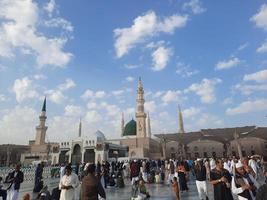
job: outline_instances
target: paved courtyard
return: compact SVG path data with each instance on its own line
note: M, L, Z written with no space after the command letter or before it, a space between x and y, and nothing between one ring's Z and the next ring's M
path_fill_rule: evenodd
M170 200L174 199L172 195L172 190L171 186L164 184L166 185L160 184L146 184L147 188L151 195L151 200ZM106 191L106 196L107 196L106 200L126 200L130 199L131 191L131 187L130 183L127 179L125 182L126 185L125 188L107 188ZM191 179L188 183L189 190L190 191L181 193L181 200L197 200L199 199L195 182L193 178L191 178ZM33 195L32 193L33 183L23 183L20 192L20 199L25 193L29 193ZM50 189L57 187L59 180L60 179L51 179L51 178L46 180L46 184L47 184L50 191L52 190ZM208 187L209 199L213 200L213 190L212 185L208 183ZM264 183L262 181L261 179L260 183Z
M172 190L171 186L164 184L166 185L160 184L146 184L147 188L151 195L151 200L169 200L174 199L172 195ZM126 200L130 199L131 191L131 187L130 182L126 180L125 183L126 184L125 188L107 188L106 190L107 200ZM197 189L196 188L195 181L192 180L188 182L189 190L190 191L181 193L181 199L184 200L193 200L198 199ZM20 199L25 193L29 193L33 195L32 193L33 183L23 183L20 192ZM60 179L47 179L46 182L50 191L52 190L50 189L57 187L59 180ZM209 196L211 200L213 199L212 196L212 189L210 185L209 186L209 191L210 195Z

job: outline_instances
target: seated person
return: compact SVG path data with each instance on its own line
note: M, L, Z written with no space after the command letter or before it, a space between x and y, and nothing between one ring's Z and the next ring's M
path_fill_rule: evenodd
M150 198L150 195L146 188L145 184L143 179L142 178L139 182L139 187L140 195L146 199Z
M139 186L139 182L140 181L136 180L133 185L132 187L132 191L131 194L132 198L130 199L134 200L138 198Z
M123 178L121 173L118 173L117 182L117 187L122 188L125 186Z
M115 187L116 185L115 176L114 173L111 177L110 175L109 182L109 186L111 187Z

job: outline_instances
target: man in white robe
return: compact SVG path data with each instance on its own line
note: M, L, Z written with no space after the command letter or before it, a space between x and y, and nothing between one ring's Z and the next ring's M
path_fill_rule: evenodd
M77 175L74 173L72 173L72 169L69 165L65 167L65 174L60 181L59 186L60 191L61 189L60 200L78 200L79 198L79 196L75 195L76 193L75 189L78 188L79 184L79 180Z

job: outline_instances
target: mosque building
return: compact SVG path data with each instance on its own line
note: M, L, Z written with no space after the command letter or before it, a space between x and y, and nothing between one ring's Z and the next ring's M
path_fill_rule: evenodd
M26 150L21 155L21 162L24 164L30 164L34 161L48 161L52 164L60 164L66 162L73 163L106 161L110 160L138 158L161 159L178 158L187 158L210 157L243 156L258 154L261 155L267 155L267 127L260 127L252 126L212 129L203 129L193 132L185 132L182 112L179 105L178 109L179 127L177 133L166 133L153 135L156 139L152 138L149 112L148 114L145 109L144 91L141 79L139 78L137 90L135 119L132 119L125 124L124 115L122 112L120 139L107 139L104 133L99 130L93 133L87 133L82 136L82 123L80 119L77 137L69 140L58 143L52 142L46 142L46 132L48 128L45 123L47 118L46 113L46 97L44 100L43 105L39 119L39 123L36 127L36 133L35 140L30 140Z

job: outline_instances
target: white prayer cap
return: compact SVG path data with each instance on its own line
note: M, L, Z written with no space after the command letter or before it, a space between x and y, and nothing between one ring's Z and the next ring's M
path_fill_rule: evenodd
M236 163L235 167L236 165L236 168L240 168L244 166L243 165L241 162L237 162L239 163Z
M136 158L135 160L134 158L134 162L137 162Z
M86 163L85 168L84 166L84 171L86 171L88 167L90 164L91 163Z
M197 161L202 161L202 159L201 158L197 158L196 162Z

